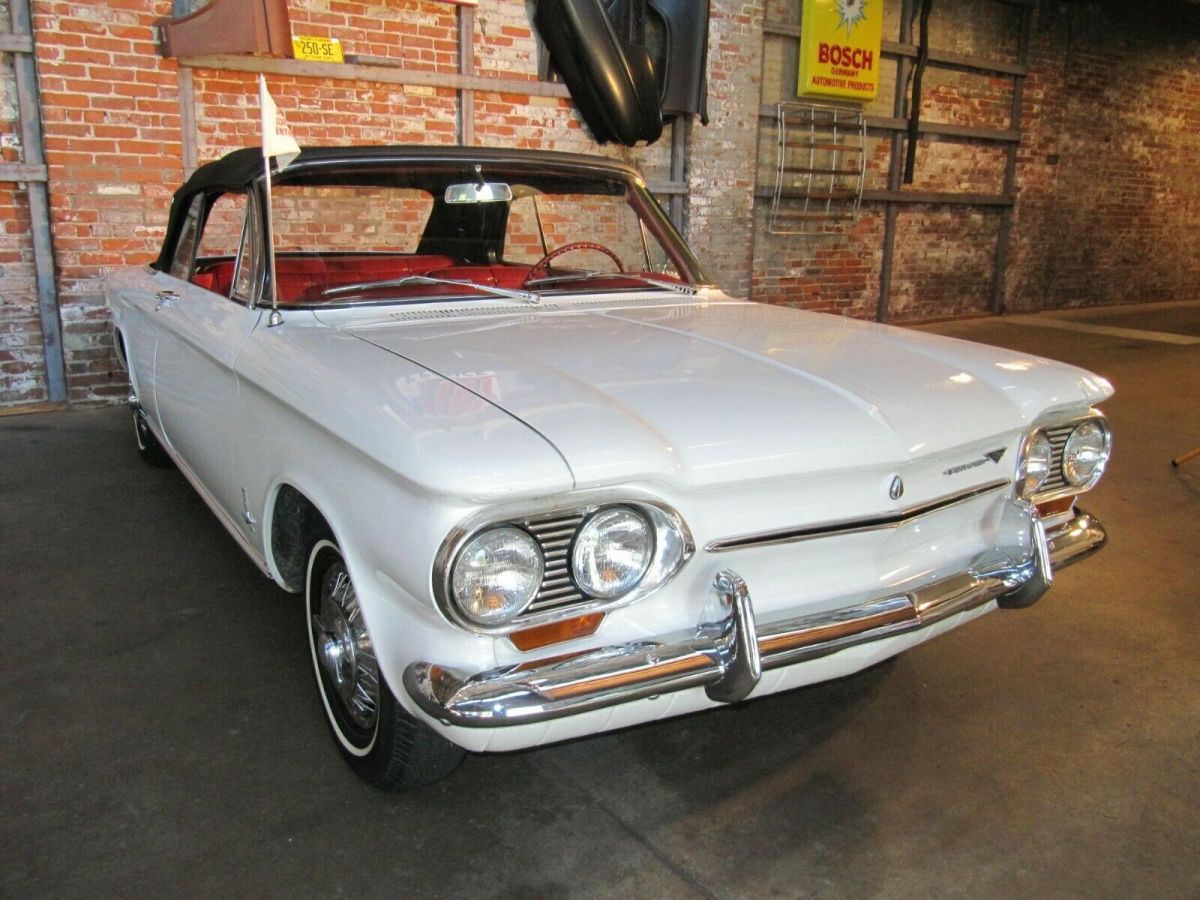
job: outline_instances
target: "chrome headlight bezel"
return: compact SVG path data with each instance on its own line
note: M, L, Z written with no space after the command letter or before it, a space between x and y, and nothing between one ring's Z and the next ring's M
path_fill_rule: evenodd
M539 625L548 624L597 612L605 612L631 604L655 592L674 577L694 553L695 547L690 530L677 512L657 500L638 498L631 499L605 493L592 495L587 503L553 508L522 508L500 509L474 516L452 531L443 542L434 560L432 584L434 598L440 611L451 622L473 633L500 636ZM525 609L503 623L486 624L475 621L461 609L454 595L452 583L454 569L464 549L481 534L493 528L509 526L528 531L539 522L573 517L579 520L566 547L566 565L569 572L577 535L594 515L611 508L628 508L646 520L653 533L653 548L650 559L640 578L627 592L611 598L591 596L580 591L581 599L552 609Z
M1087 413L1071 417L1047 418L1025 433L1020 446L1014 487L1016 495L1037 503L1078 495L1092 489L1100 479L1111 456L1112 434L1107 419L1099 410L1091 409ZM1067 476L1065 455L1067 445L1078 429L1086 425L1096 425L1104 436L1103 458L1085 481L1074 482ZM1024 481L1030 447L1038 435L1046 435L1052 446L1051 468L1046 479L1034 490L1026 490Z

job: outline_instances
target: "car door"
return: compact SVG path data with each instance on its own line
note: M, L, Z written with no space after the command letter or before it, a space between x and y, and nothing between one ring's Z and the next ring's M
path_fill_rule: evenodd
M234 453L241 436L237 433L239 387L233 364L244 342L258 325L262 312L252 304L258 254L251 251L253 233L257 233L257 204L250 195L229 193L204 198L203 223L191 262L154 275L158 340L154 363L154 389L157 412L164 436L200 489L232 519L239 519L245 509L235 477Z
M159 315L164 303L178 296L179 291L173 280L189 278L196 255L196 243L207 199L201 194L193 198L186 213L173 249L169 271L172 279L164 281L157 270L150 265L109 281L110 301L123 341L122 346L133 393L141 409L158 434L162 433L154 390L154 364L160 329L167 317Z

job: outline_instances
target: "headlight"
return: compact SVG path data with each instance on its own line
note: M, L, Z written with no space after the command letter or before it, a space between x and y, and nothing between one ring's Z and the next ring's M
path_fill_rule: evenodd
M645 517L628 507L611 507L598 512L586 522L577 535L572 556L572 572L577 583L587 594L602 599L612 599L627 593L635 587L646 573L654 553L654 532Z
M1053 458L1053 449L1049 436L1043 431L1039 430L1032 434L1026 444L1024 457L1021 462L1018 477L1022 483L1022 496L1028 497L1036 493L1046 482L1050 474Z
M664 504L638 498L627 501L561 507L528 515L478 517L457 527L445 538L434 559L432 586L436 603L448 620L474 633L500 635L603 611L640 600L665 585L695 552L692 536L681 516Z
M488 528L469 541L458 555L453 567L451 585L454 599L458 607L467 618L481 625L502 625L520 613L532 601L541 584L544 564L540 547L526 531L510 526Z
M1079 424L1071 433L1064 448L1062 469L1064 477L1072 485L1078 487L1092 484L1101 475L1109 457L1111 444L1108 429L1098 420L1092 419Z

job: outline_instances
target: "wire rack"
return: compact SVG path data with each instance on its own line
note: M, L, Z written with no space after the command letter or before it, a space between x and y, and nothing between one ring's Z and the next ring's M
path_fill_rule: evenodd
M860 208L866 169L866 123L860 109L846 107L785 101L777 104L777 169L768 227L773 234L810 234L830 231L832 224L856 220Z

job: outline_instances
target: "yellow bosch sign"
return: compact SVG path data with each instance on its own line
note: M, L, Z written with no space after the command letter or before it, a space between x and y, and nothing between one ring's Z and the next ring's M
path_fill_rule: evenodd
M798 93L803 96L814 95L864 101L874 100L878 90L884 0L803 0L802 13Z

